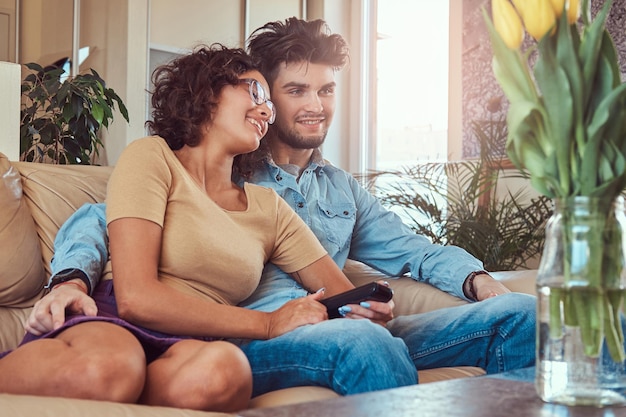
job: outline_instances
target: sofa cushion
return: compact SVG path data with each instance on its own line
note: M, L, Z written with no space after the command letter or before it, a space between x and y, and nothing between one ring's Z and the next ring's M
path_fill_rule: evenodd
M20 175L18 171L5 155L0 153L0 203L0 305L7 306L22 307L32 305L31 299L39 296L42 288L42 281L45 277L39 240L29 208L25 201Z
M49 266L53 253L53 247L54 239L60 227L74 211L86 203L104 202L106 194L107 182L114 167L67 165L55 165L39 163L19 162L13 162L21 173L25 200L30 209L40 241L46 278L50 276Z
M26 308L0 307L0 321L1 325L0 338L0 352L4 352L16 348L23 338L25 332L24 328L29 315L32 310L32 307Z

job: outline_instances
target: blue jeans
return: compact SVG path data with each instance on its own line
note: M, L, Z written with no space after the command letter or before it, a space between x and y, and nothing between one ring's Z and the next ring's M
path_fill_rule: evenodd
M393 335L402 339L408 347L411 358L417 369L457 366L474 366L482 368L488 373L496 373L535 365L535 349L536 297L519 293L508 293L482 301L410 316L400 316L389 322L387 327Z
M480 302L418 314L398 317L388 323L388 332L380 326L365 320L337 319L299 328L277 338L265 341L254 341L241 345L252 366L255 396L272 390L301 385L326 386L344 395L396 387L417 383L415 369L462 366L474 366L482 368L488 373L496 373L535 365L535 342L536 298L527 294L509 293ZM407 345L410 358L407 365Z
M250 362L253 375L253 396L279 389L297 386L322 386L327 387L342 395L347 395L417 384L417 371L408 354L406 346L401 339L395 338L383 327L367 320L335 319L300 327L288 333L269 340L257 340L238 343Z

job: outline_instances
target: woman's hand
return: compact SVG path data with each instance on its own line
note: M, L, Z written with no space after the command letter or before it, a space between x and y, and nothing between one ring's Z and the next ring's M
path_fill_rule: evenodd
M72 313L83 314L94 317L97 313L97 308L95 302L87 293L86 285L79 279L66 282L53 287L52 291L41 299L35 304L25 325L25 329L30 333L34 335L40 335L59 328L64 323L66 309Z
M314 324L328 319L327 311L325 306L319 302L324 296L324 288L315 293L307 296L292 300L286 303L281 307L270 314L270 318L268 330L268 339L276 337L293 330L298 327L308 324Z
M394 318L393 309L395 305L392 299L391 301L385 303L376 301L366 301L359 304L350 304L341 308L345 313L344 317L354 319L368 319L375 323L379 324L385 327L387 322ZM379 284L389 286L388 282L382 281L378 281Z

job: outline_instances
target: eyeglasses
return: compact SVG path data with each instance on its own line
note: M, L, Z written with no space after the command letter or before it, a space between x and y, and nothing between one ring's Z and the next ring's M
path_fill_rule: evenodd
M273 124L275 120L276 116L275 107L272 101L268 99L265 91L263 87L260 82L255 79L251 78L247 78L243 79L239 79L240 85L245 83L249 85L249 92L250 96L255 104L259 105L266 104L270 110L270 116L268 120L268 124Z

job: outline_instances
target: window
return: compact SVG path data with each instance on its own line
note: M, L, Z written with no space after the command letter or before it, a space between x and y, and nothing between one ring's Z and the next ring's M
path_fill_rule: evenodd
M422 161L442 161L448 158L448 76L449 38L449 2L428 0L378 0L377 7L376 75L376 89L373 95L376 125L375 134L368 145L370 154L375 156L375 166L366 167L375 170L396 169Z

